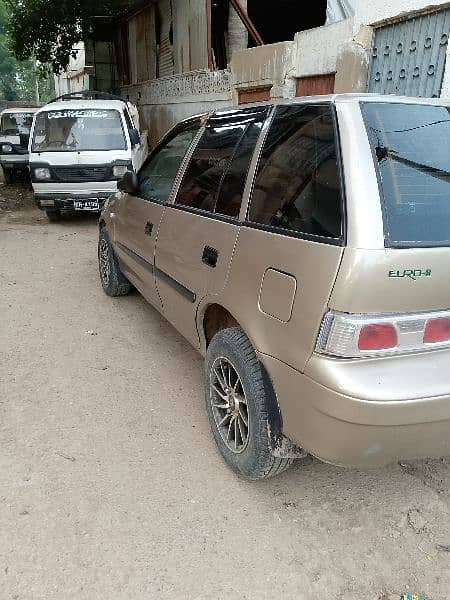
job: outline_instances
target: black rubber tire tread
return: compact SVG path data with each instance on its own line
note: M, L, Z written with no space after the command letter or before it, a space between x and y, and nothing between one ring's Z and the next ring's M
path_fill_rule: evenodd
M9 185L13 184L15 181L15 172L11 169L4 169L3 172L5 183Z
M268 407L267 388L264 384L263 375L259 361L250 341L240 328L235 327L222 330L214 336L208 348L205 361L204 377L205 397L206 407L214 439L222 456L227 464L236 474L251 480L263 479L275 476L283 472L293 463L294 459L274 457L270 449L269 430L270 423ZM209 399L209 382L210 370L214 360L221 356L230 360L238 371L246 394L250 420L250 436L247 448L241 454L235 454L226 446L216 425Z
M123 274L120 269L118 260L112 247L107 233L105 229L101 229L99 233L99 241L98 250L100 250L100 240L105 239L109 247L110 270L109 285L106 286L101 275L100 266L100 260L99 263L99 272L101 284L104 291L108 296L115 297L127 295L132 290L132 285Z
M50 222L56 222L60 221L61 217L61 212L58 210L47 210L46 213L47 217Z

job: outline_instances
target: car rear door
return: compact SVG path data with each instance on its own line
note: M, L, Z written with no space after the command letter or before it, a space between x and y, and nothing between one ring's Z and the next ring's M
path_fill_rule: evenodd
M258 108L234 109L215 113L209 119L185 169L173 204L168 204L162 220L156 246L155 269L157 286L163 305L163 311L167 319L197 348L200 343L196 322L197 307L203 297L219 293L225 285L231 259L240 227L239 218L243 192L250 163L262 127L270 107L264 106Z
M176 176L185 154L200 128L200 119L195 119L177 128L167 136L149 157L138 174L138 188L135 194L123 194L114 206L115 236L115 248L123 266L124 272L144 296L157 307L161 308L161 302L156 289L154 274L154 249L159 225Z

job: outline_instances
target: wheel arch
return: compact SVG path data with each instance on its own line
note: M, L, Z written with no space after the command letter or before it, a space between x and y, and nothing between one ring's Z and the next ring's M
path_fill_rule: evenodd
M258 351L251 337L235 316L225 307L219 303L211 303L204 306L200 316L200 326L201 343L202 353L205 355L210 342L216 333L231 327L238 327L247 336L258 356ZM283 434L283 419L275 388L270 373L259 355L258 358L261 369L268 402L268 408L270 415L271 428L269 435L272 453L277 456L292 456L292 446L286 442L288 441ZM298 456L297 450L294 456Z

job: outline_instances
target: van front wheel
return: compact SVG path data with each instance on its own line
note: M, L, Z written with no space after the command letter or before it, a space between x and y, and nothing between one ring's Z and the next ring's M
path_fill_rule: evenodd
M205 364L204 378L206 407L214 439L223 458L230 468L239 475L252 480L262 479L279 474L292 464L293 459L274 457L270 450L269 429L271 425L270 418L268 391L264 383L262 370L256 354L247 336L238 328L230 328L218 332L213 338L208 348Z
M14 170L10 169L4 169L3 172L5 183L9 185L14 184L15 180L15 174Z
M61 218L61 212L58 210L47 210L46 213L49 221L52 222L58 222Z

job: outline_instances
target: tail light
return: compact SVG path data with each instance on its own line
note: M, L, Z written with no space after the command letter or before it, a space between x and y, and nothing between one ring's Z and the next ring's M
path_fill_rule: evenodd
M316 345L316 352L338 357L362 357L423 351L438 348L450 347L450 311L440 311L425 313L403 314L351 314L329 311L323 318Z

